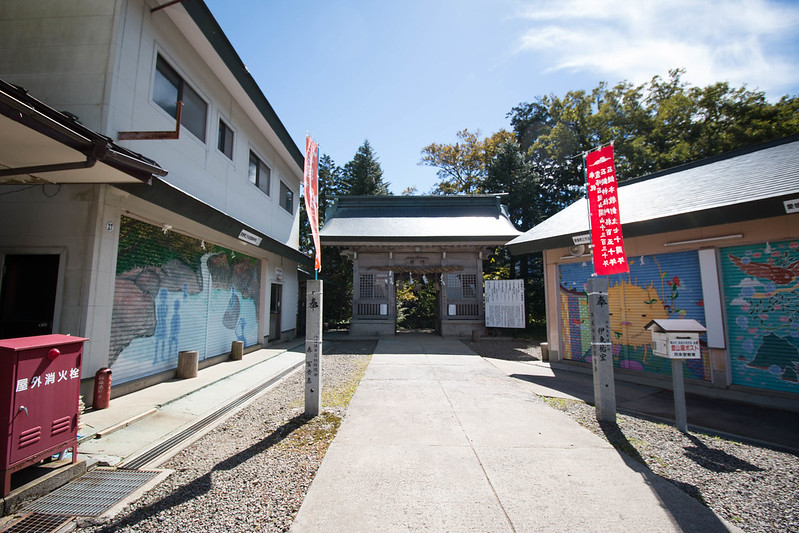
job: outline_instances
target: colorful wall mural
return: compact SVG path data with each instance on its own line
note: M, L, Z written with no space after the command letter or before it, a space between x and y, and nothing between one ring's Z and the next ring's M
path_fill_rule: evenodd
M681 318L694 319L705 325L703 298L697 251L634 257L627 257L631 272L608 277L614 364L618 368L671 375L670 360L652 355L651 332L644 329L647 323L656 318ZM587 282L593 271L591 261L559 265L561 340L561 354L564 359L591 362L590 327L586 290ZM705 336L701 336L702 359L685 361L683 365L685 376L693 379L710 380L709 354Z
M201 360L230 351L232 341L241 340L248 347L258 342L260 295L260 261L228 249L127 217L122 217L117 262L109 363L116 384L176 368L179 350L199 350Z
M727 325L733 384L799 393L799 239L781 242L755 244L721 249L721 270L723 279L726 309Z

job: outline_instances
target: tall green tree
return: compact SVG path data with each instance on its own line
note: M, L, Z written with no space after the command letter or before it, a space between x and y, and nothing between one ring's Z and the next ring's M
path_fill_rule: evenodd
M493 158L499 145L513 139L513 133L502 130L484 139L480 139L481 132L478 130L474 132L465 129L457 132L458 143L452 144L432 143L422 149L422 155L419 164L436 167L439 181L433 190L433 194L477 194L483 192L483 183L486 178L488 164Z
M488 165L484 187L486 193L509 193L502 201L507 206L509 218L517 228L530 228L547 217L548 213L539 209L546 191L542 184L541 176L529 161L525 159L516 140L510 140L499 145L493 158ZM543 288L542 254L530 254L518 257L511 257L503 246L495 250L484 269L487 275L496 279L521 278L525 280L525 290L526 316L535 324L543 323L545 315Z
M319 162L319 226L323 226L329 209L337 196L352 195L389 195L388 184L382 180L383 171L368 139L358 150L352 160L343 167L337 166L329 154L322 155ZM352 262L347 258L342 256L338 247L325 247L322 254L322 270L319 276L325 281L325 298L326 304L323 311L323 322L332 325L346 323L351 319L352 289ZM303 202L300 215L300 242L301 250L309 255L313 254L313 243L309 223Z
M432 144L423 149L421 163L439 167L438 193L509 192L507 200L510 217L519 230L525 231L567 206L584 194L582 154L614 141L617 173L621 181L715 155L741 147L799 133L799 97L786 96L771 104L762 92L732 87L724 82L702 87L692 87L681 79L685 72L677 68L664 78L657 76L639 86L624 81L611 86L603 82L590 91L570 91L562 96L552 95L541 96L513 108L508 115L516 143L498 142L480 167L480 145L478 136L465 130L457 134L460 142L453 145ZM527 280L528 296L543 317L542 262L540 253L513 259L509 271ZM502 262L501 256L494 254L498 270Z
M675 69L665 79L655 75L648 83L637 86L625 81L611 87L602 82L592 91L570 91L562 97L553 95L537 97L532 103L523 103L513 108L508 115L524 156L540 174L552 202L561 208L580 195L583 180L581 154L613 141L618 173L621 181L712 156L744 146L760 143L799 132L799 97L785 96L773 104L768 102L763 92L731 87L725 82L694 88L682 80L683 70Z
M533 167L523 156L516 141L510 140L499 145L494 157L489 163L486 172L486 176L481 188L487 193L507 193L507 197L503 198L503 203L507 206L510 219L516 227L530 227L540 221L541 215L535 208L542 193L538 183L538 176Z
M366 196L381 195L389 195L388 183L383 181L383 171L369 141L365 140L363 144L359 147L353 159L344 166L343 173L345 194Z

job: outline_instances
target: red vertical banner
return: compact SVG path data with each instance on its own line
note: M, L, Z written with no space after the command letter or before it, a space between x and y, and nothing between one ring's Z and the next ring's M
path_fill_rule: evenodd
M597 275L607 275L630 272L626 257L621 228L613 146L609 145L588 154L585 159L587 186L593 253L594 270Z
M318 161L319 157L318 146L309 135L306 135L306 143L304 169L304 200L307 213L312 234L315 251L314 260L314 267L317 272L321 270L321 253L318 218Z

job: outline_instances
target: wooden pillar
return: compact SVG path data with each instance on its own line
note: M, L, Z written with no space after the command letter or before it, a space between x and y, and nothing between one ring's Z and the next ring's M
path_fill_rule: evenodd
M230 359L235 361L242 360L243 356L243 351L244 345L243 341L232 341L230 355Z
M197 377L198 373L198 365L199 351L180 351L179 353L176 377L179 379L184 379Z

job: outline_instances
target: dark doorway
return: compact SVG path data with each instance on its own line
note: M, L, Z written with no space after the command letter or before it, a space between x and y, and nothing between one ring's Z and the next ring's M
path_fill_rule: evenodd
M50 255L39 254L21 255L11 254L4 257L2 281L0 285L0 338L11 338L49 334L53 333L53 324L60 256L56 254Z
M438 310L439 304L438 296L439 286L436 275L402 273L395 275L396 302L397 308L397 331L419 331L438 332L439 328Z
M281 334L281 321L282 299L282 284L271 284L270 312L269 331L269 337L270 342L280 340Z

